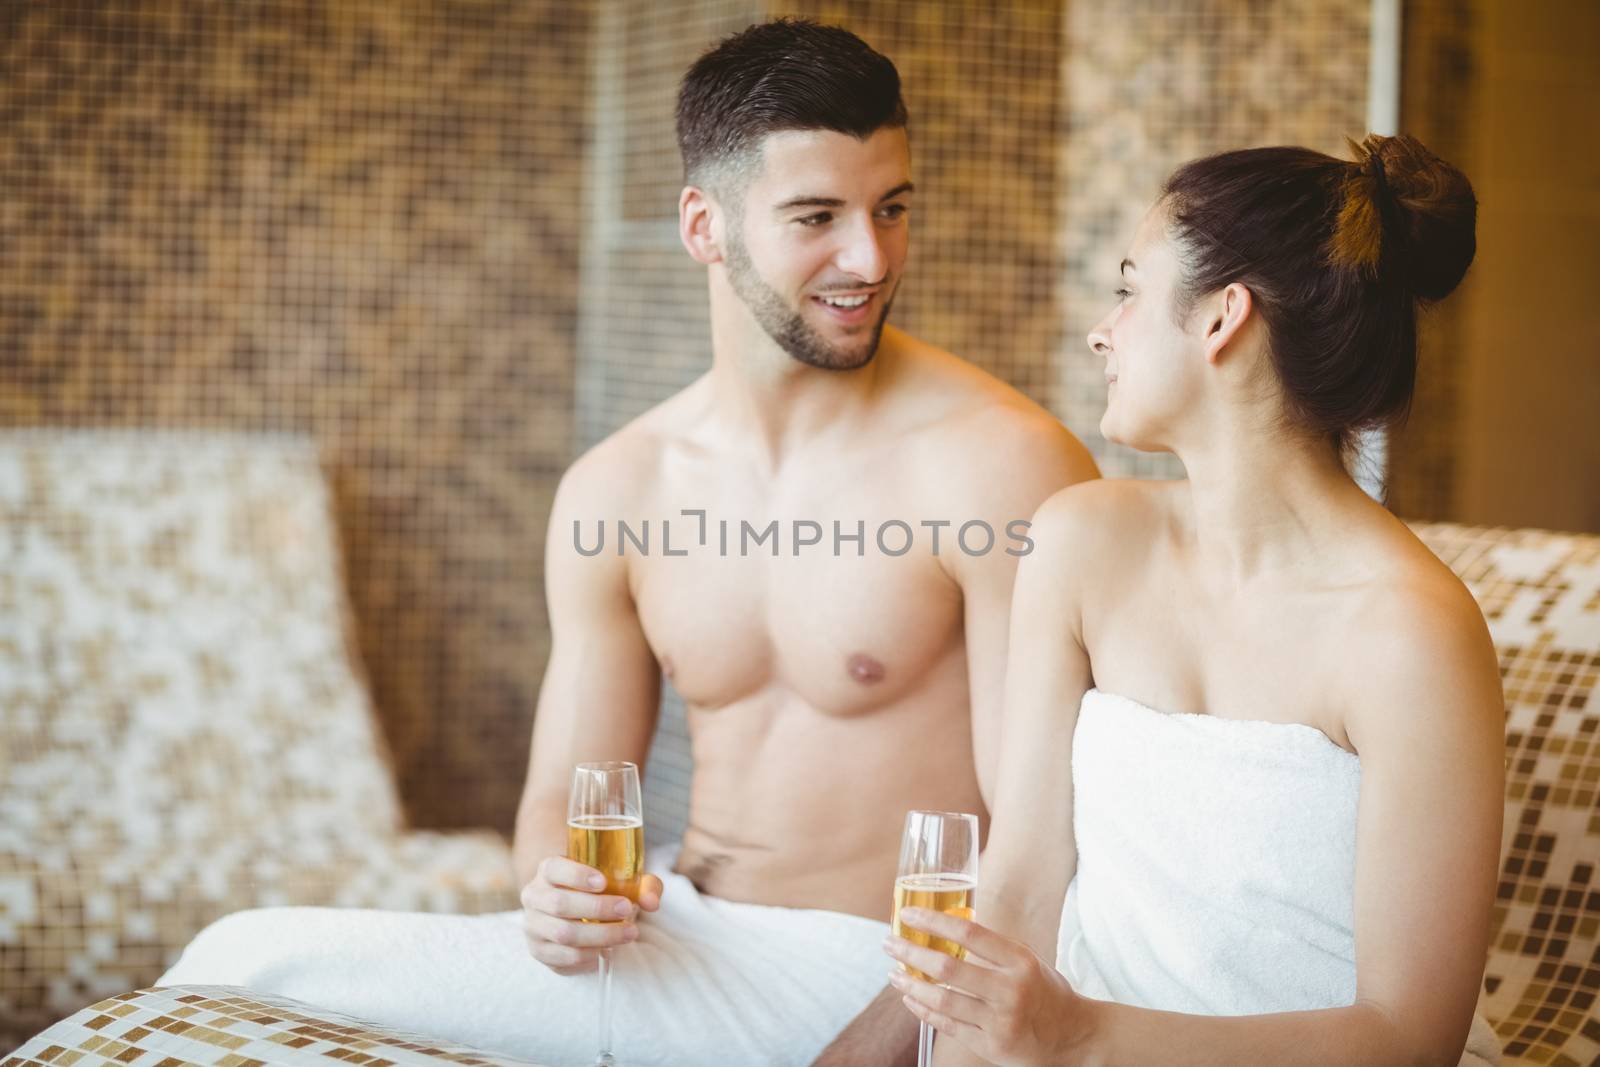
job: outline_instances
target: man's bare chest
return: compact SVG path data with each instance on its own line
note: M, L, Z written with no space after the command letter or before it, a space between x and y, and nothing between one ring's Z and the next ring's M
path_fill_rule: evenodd
M884 705L909 693L934 665L961 653L963 596L950 568L964 517L908 488L907 479L885 469L848 471L829 466L824 477L795 480L767 488L740 484L738 480L674 479L655 496L651 551L639 552L633 539L626 542L630 582L646 637L670 681L689 703L716 709L757 696L769 688L787 689L817 709L844 715ZM984 530L968 529L965 543L972 551L987 547ZM1007 543L1002 529L989 551L1002 551Z
M961 647L961 591L933 559L925 555L885 558L872 553L835 555L828 551L754 555L702 553L637 561L635 565L635 597L645 635L670 681L690 704L713 709L750 698L770 687L786 688L821 710L846 713L887 703L906 693L933 665Z

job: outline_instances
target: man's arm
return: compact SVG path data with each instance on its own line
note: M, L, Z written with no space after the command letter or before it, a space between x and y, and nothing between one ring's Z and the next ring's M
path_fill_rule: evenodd
M879 994L822 1053L812 1067L916 1067L919 1021L903 1006L901 993L887 985ZM893 963L885 957L886 971Z
M619 898L600 895L586 882L595 872L564 860L566 808L574 763L620 759L644 765L658 712L660 672L643 632L628 582L627 559L609 551L586 557L578 551L574 523L581 523L585 545L594 543L596 523L612 524L618 516L618 489L626 496L627 477L618 475L615 443L608 443L579 460L563 479L557 493L547 537L545 579L553 642L536 712L527 776L517 814L513 858L523 897L526 930L533 955L562 974L591 971L597 948L632 938L631 924L578 924L581 918L610 918ZM660 882L650 877L641 893L641 907L652 911L659 901Z
M1099 473L1088 451L1057 421L1043 417L1022 426L1003 427L1000 445L987 429L982 449L961 449L962 465L974 463L974 457L1002 455L1009 467L1006 479L995 479L983 471L966 470L967 483L978 487L979 496L970 518L982 518L996 531L996 542L990 553L968 558L956 545L951 570L962 589L974 756L980 789L986 805L992 809L1008 650L1012 594L1019 556L1006 553L1008 548L1021 553L1026 547L1007 535L1013 520L1028 520L1048 497L1065 486L1097 477ZM918 1025L893 987L886 987L815 1060L814 1067L859 1067L916 1063Z

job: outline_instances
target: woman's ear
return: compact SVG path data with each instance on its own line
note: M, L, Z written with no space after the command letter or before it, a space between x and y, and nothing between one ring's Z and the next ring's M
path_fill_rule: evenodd
M686 186L681 192L679 206L679 222L680 238L685 248L696 262L706 265L721 262L722 256L714 225L719 209L703 190L694 186Z
M1231 344L1238 339L1253 313L1253 296L1249 289L1238 283L1231 283L1208 300L1204 308L1204 335L1203 340L1206 362L1215 365L1221 361Z

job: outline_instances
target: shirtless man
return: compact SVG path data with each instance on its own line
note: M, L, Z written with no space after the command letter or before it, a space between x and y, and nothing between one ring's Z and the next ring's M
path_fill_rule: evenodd
M554 644L540 699L514 845L531 954L559 974L592 974L599 949L635 939L633 923L579 925L618 904L589 887L593 871L563 858L567 791L574 762L608 759L645 763L664 674L685 700L695 759L689 822L675 866L702 893L731 901L827 910L886 921L905 811L915 808L984 812L995 754L1011 587L1026 519L1053 490L1097 474L1087 451L1052 417L1011 388L953 356L885 325L907 259L912 191L905 114L893 65L844 30L777 21L738 34L698 61L684 81L676 114L688 182L680 197L680 236L691 257L708 268L713 344L710 372L584 454L563 477L551 517L546 574ZM589 556L600 524L619 535L617 519L635 531L669 521L675 556L619 542ZM639 907L648 913L663 905L660 879L647 878ZM751 544L776 519L778 543Z
M984 813L995 766L1012 583L1029 516L1057 489L1096 475L1087 451L1048 414L994 377L885 325L906 261L912 191L904 109L893 64L844 30L777 21L730 38L689 71L678 103L688 182L679 202L683 244L708 271L714 344L711 371L580 458L562 480L551 518L546 585L555 642L540 697L514 850L524 909L492 916L421 915L341 909L259 909L229 916L201 932L163 983L243 984L385 1025L545 1063L594 1063L598 950L615 945L616 1061L629 1067L771 1064L804 1067L877 996L835 1063L885 1063L916 1028L886 982L882 950L905 811L916 807ZM695 762L689 827L674 865L656 855L638 906L596 890L593 871L564 859L567 791L575 762L646 759L664 674L686 700Z

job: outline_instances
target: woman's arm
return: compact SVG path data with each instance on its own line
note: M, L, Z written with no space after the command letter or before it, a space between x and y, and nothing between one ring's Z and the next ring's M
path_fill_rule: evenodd
M991 823L979 881L977 912L985 924L1032 946L1052 959L1064 895L1075 868L1070 766L1073 734L1080 702L1091 681L1079 620L1086 561L1098 559L1091 497L1103 494L1100 483L1090 483L1057 493L1040 507L1029 530L1035 549L1020 561L1013 593L999 761ZM977 1062L951 1041L938 1046L938 1067Z
M1056 494L1037 511L1030 532L1036 547L1019 565L1013 599L995 802L979 885L978 910L986 924L1053 956L1064 894L1076 868L1071 771L1072 742L1079 706L1092 681L1081 629L1081 608L1087 566L1101 566L1096 535L1093 499L1103 495L1104 484L1091 483Z
M1139 1065L1157 1062L1182 1067L1263 1063L1308 1066L1456 1064L1465 1043L1480 985L1495 885L1503 796L1503 701L1493 649L1475 603L1462 591L1428 592L1372 618L1369 641L1351 649L1352 683L1346 729L1362 760L1354 909L1358 992L1354 1005L1326 1010L1226 1018L1187 1015L1095 1002L1075 995L1030 949L950 917L925 914L917 926L960 941L996 966L934 961L902 950L896 954L955 988L907 987L920 1015L995 1064Z

